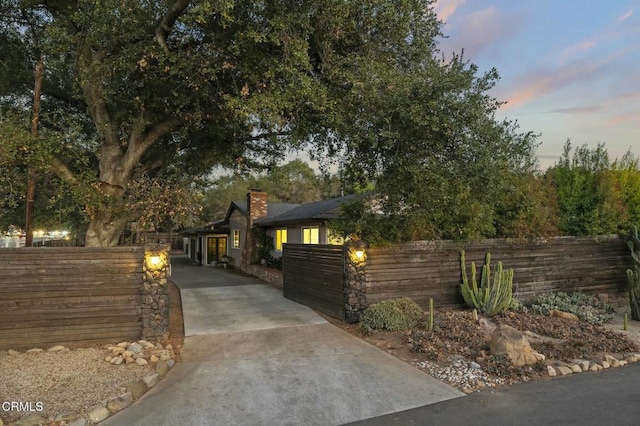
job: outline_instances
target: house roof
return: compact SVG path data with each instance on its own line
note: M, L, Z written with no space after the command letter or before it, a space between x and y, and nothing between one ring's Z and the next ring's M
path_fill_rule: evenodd
M221 223L222 225L223 220L219 220L211 222L193 228L189 228L181 232L182 235L196 235L200 233L210 233L215 227L216 231Z
M340 208L343 203L354 200L361 195L355 194L342 197L334 198L306 204L299 205L278 215L271 215L259 218L254 221L255 225L263 227L270 226L275 226L298 223L322 221L337 218L340 213ZM268 207L271 209L271 205Z
M341 197L305 204L281 203L268 203L268 215L255 220L254 225L264 227L324 221L336 218L340 215L340 208L343 203L353 200L361 195L350 195ZM238 210L242 215L247 216L247 202L236 200L231 203L224 219L219 220L202 225L196 228L189 229L182 232L183 235L209 234L213 232L218 233L230 233L229 219L234 210Z

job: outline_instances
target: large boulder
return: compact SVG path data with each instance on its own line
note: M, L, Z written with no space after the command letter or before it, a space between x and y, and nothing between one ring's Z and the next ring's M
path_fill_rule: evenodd
M492 334L490 345L490 351L492 355L500 355L509 357L514 366L520 367L526 365L534 364L539 360L523 333L510 326L501 324L496 327Z

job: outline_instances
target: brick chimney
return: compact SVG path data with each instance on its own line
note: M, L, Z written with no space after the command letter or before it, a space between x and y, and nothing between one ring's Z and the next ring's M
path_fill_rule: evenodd
M254 220L261 217L267 216L268 212L268 194L258 189L251 189L247 196L247 210L248 220L252 226Z
M251 189L247 196L247 226L245 234L244 246L242 251L240 269L247 272L251 264L256 261L257 253L256 240L253 229L253 225L255 220L268 214L268 194L258 189Z

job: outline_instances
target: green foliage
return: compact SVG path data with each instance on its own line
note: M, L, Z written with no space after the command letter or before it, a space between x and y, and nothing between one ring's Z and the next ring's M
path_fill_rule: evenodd
M514 274L513 269L507 270L503 270L502 263L498 262L496 267L491 272L491 261L489 252L485 257L485 263L482 270L481 282L479 287L476 277L476 269L475 262L471 262L471 283L469 283L466 270L465 251L461 250L461 267L462 277L461 292L465 301L470 307L475 308L486 315L491 316L504 312L512 306L514 301L513 296L513 280ZM491 276L493 273L493 281Z
M268 235L265 228L253 227L252 229L258 250L256 254L257 256L257 262L262 265L282 270L281 258L276 258L271 255L271 252L274 246L274 242L272 237Z
M580 293L568 294L564 292L553 293L535 296L527 305L524 309L543 315L548 315L550 310L558 310L574 314L579 318L592 324L601 325L610 320L613 316L613 308L595 297Z
M360 324L365 330L386 329L384 330L395 331L404 330L415 327L422 324L425 318L423 310L419 305L409 298L404 297L380 302L369 306L363 313Z
M387 246L392 243L399 242L405 239L406 225L407 218L400 215L382 215L378 213L375 207L375 196L368 197L364 196L345 203L341 207L339 218L330 221L329 226L334 232L346 238L354 234L364 241L371 247L376 247Z
M602 143L592 150L585 145L577 147L572 153L571 143L567 140L561 160L546 173L546 178L556 189L559 211L559 227L562 235L587 236L614 234L628 228L631 215L636 216L640 210L640 172L637 168L638 164L628 152L621 162L610 163L607 151Z
M294 160L281 166L272 166L260 173L237 174L221 176L211 181L205 193L206 205L203 216L206 220L210 220L224 217L231 202L238 200L245 200L247 192L252 188L258 188L268 193L270 202L296 203L300 204L309 203L333 196L338 192L340 183L336 176L318 176L309 165L300 160Z
M630 307L631 309L631 316L633 320L640 320L640 238L638 234L638 228L634 226L630 235L627 243L630 250L632 258L634 262L634 269L627 269L628 286Z

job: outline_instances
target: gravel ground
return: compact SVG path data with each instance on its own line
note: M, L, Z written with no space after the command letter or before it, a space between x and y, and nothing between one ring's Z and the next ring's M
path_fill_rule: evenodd
M6 408L6 402L31 402L34 410L37 403L41 403L42 411L36 412L50 419L57 413L68 411L83 412L89 410L98 404L103 403L108 399L124 392L124 388L131 382L138 380L152 372L152 365L142 366L134 364L116 366L104 361L109 352L102 347L76 349L69 351L9 354L0 352L0 400ZM29 413L4 410L0 407L0 418L7 424Z

